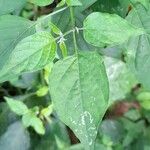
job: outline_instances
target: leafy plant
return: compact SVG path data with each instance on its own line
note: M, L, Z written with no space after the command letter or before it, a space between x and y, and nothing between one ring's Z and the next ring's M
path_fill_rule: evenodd
M15 149L20 150L24 143L20 142L16 148L13 144L11 148L4 142L10 142L5 136L10 136L12 128L18 126L20 134L27 143L25 149L33 149L40 150L43 146L45 150L52 149L68 150L75 149L95 150L104 149L114 149L116 150L137 147L131 143L140 141L136 138L140 133L144 139L149 137L142 129L137 131L135 128L142 128L148 132L143 119L139 121L144 115L145 120L148 120L150 105L149 99L150 81L149 73L150 61L150 39L150 0L109 0L105 1L97 0L63 0L59 1L49 0L28 0L19 1L17 0L5 2L0 0L0 80L2 92L1 98L6 102L15 117L14 121L5 122L6 126L10 125L6 133L3 134L0 139L0 149ZM115 101L124 100L131 104L124 113L117 119L110 119L102 120L107 110L110 113ZM70 146L71 133L70 129L72 130L81 143L74 146ZM133 98L137 99L137 105L130 103ZM0 117L0 125L3 120L5 113ZM8 90L13 88L15 89L13 94ZM138 110L140 106L142 113ZM21 116L22 124L19 121ZM45 14L47 9L49 13ZM66 126L71 128L67 130Z

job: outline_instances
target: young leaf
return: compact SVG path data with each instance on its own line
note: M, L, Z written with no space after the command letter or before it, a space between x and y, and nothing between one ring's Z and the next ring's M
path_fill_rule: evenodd
M86 41L95 46L102 47L108 46L112 46L120 44L126 41L132 36L136 36L142 34L143 34L143 30L139 28L135 27L129 23L124 19L115 14L111 14L105 13L96 12L91 14L85 19L84 24L84 28L85 28L84 32L84 36L86 40Z
M57 5L57 7L61 7L65 5L66 1L67 0L61 0Z
M65 43L64 42L60 42L60 44L59 44L63 57L63 58L67 57L67 48Z
M53 105L49 105L48 107L41 110L41 115L45 117L48 117L52 114L53 110Z
M30 110L29 109L28 113L24 114L22 118L23 125L26 127L30 127L29 126L33 127L38 134L42 134L42 136L45 132L45 129L42 122L36 115L34 111Z
M48 92L48 87L46 86L42 86L44 87L40 87L36 93L37 96L40 97L45 96Z
M8 61L0 71L0 82L5 81L10 79L10 76L14 76L22 73L23 72L34 71L38 70L42 68L47 64L48 64L54 60L55 56L56 46L57 46L55 41L53 37L47 32L41 32L30 36L24 39L20 42L18 44L14 50L13 51Z
M66 59L58 61L54 66L50 78L50 91L53 103L56 110L61 120L68 126L73 130L76 135L80 140L84 146L86 150L94 150L94 142L97 134L97 130L100 122L107 108L108 102L108 81L103 62L101 56L96 52L83 52L75 56L67 57Z
M30 2L39 6L43 6L50 5L52 3L53 3L54 0L27 0Z
M128 21L134 25L143 29L146 34L137 37L133 37L126 43L127 55L126 53L127 59L126 60L128 65L130 68L134 73L140 82L146 89L150 90L150 76L149 78L150 70L148 69L150 66L150 27L150 10L146 10L142 5L138 5L132 9L127 18Z
M44 78L47 84L49 84L49 76L51 72L53 65L53 63L52 63L48 64L48 65L44 67Z
M28 112L28 108L27 107L23 102L15 100L11 98L5 97L5 99L11 110L18 115L23 115Z
M50 22L49 25L51 29L54 33L58 35L62 34L61 30L54 24Z

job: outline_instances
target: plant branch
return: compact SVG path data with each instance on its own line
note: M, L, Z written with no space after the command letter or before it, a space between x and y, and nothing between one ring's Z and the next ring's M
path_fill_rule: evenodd
M74 8L70 7L70 15L73 29L74 27L75 29L75 22L73 9ZM77 47L76 37L75 30L73 30L73 40L74 44L75 54L79 53L78 52Z
M74 35L76 31L79 35L79 32L84 30L84 28L82 28L74 27L73 29L68 31L63 34L62 34L57 37L56 37L54 41L60 40L56 43L59 43L64 40L65 41L67 39L63 38L71 33L74 33ZM75 39L76 41L76 38Z

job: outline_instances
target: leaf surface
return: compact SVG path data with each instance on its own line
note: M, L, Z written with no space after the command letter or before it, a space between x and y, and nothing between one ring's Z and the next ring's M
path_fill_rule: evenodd
M15 100L11 98L5 97L7 103L11 110L18 115L24 115L27 111L28 113L28 108L27 107L23 102Z
M19 41L28 36L34 33L35 32L34 23L28 20L17 16L7 15L2 15L4 16L0 16L0 61L0 71L4 65L5 64L9 61L9 57L10 57L13 50Z
M35 112L34 112L31 110L30 110L25 114L23 115L22 120L23 124L25 127L29 127L29 126L33 127L35 131L39 134L43 134L42 135L46 132L45 131L42 121L36 116Z
M10 76L13 76L21 74L23 72L35 71L39 70L45 66L47 64L53 61L55 57L56 48L57 46L55 41L53 37L47 32L41 32L30 36L20 41L11 54L8 61L7 62L0 71L0 81L2 82L8 80L9 80Z
M21 7L25 5L26 1L27 0L0 0L0 15L2 15L10 13L21 8Z
M9 126L7 130L0 138L0 149L3 150L26 150L30 148L30 137L29 133L25 130L21 123L21 122L18 121L14 123Z
M150 1L148 0L131 0L132 3L141 3L144 7L148 9L149 7Z
M98 53L94 52L82 52L76 56L72 56L60 61L55 64L50 77L50 90L54 106L61 120L73 130L76 135L80 140L84 146L86 150L94 150L94 144L97 133L98 126L107 108L108 102L108 82L107 77L102 59Z
M126 41L132 36L136 36L142 34L143 34L143 30L142 30L139 28L135 27L129 23L124 19L115 14L111 14L105 13L96 12L91 14L85 19L84 24L84 36L86 40L86 41L95 46L101 47L112 46L124 43Z
M109 57L105 57L104 60L106 68L107 75L109 80L109 89L110 87L109 100L110 104L117 100L121 100L125 98L128 93L130 93L132 88L138 83L137 80L134 75L130 70L127 65L123 62L121 60Z
M135 74L138 79L146 89L150 90L150 77L149 79L150 70L147 68L150 68L150 21L149 23L150 17L150 10L146 10L142 5L138 5L131 11L132 12L128 15L127 20L136 26L141 28L144 30L145 34L134 38L132 38L128 41L126 45L127 53L127 62L130 68Z

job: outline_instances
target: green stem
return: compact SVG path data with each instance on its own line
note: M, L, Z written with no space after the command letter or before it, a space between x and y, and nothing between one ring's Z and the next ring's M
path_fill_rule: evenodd
M52 122L49 117L45 117L46 120L51 127L51 125Z
M39 19L36 23L35 21L35 25L42 22L43 21L51 17L52 16L57 14L67 9L69 7L65 7L61 9L60 9L49 14L44 17L40 20Z
M43 70L41 70L40 73L41 84L45 86L46 85L45 82L43 72Z
M70 15L73 29L74 27L75 29L75 21L74 16L74 12L72 7L70 7ZM75 52L76 56L78 53L77 47L76 36L75 31L73 31L73 39Z

